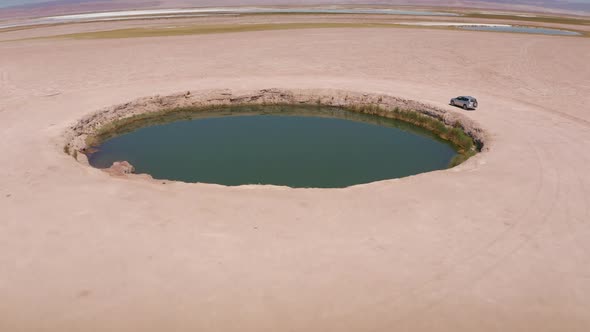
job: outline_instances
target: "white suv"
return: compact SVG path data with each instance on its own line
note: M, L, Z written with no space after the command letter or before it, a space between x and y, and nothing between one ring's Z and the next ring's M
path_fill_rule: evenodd
M461 96L451 99L450 104L451 105L461 107L466 110L471 109L476 109L478 105L477 99L473 97L469 96Z

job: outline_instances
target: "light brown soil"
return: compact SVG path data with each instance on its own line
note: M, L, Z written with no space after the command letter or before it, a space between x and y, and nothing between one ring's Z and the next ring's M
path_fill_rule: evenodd
M410 29L325 29L119 40L49 40L0 43L0 331L581 331L590 331L590 114L590 39L578 38ZM64 130L94 111L150 95L214 89L253 90L271 87L290 89L336 89L388 95L421 101L469 117L491 133L492 148L454 169L337 190L293 189L251 186L230 188L214 185L151 182L141 178L115 178L79 163L63 153ZM464 94L477 96L481 106L476 112L464 112L446 105L451 97Z

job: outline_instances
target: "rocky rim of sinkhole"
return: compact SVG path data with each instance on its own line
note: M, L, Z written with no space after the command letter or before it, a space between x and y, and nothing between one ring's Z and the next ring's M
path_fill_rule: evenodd
M151 118L164 116L179 111L191 111L210 110L216 107L246 105L314 105L340 107L350 111L375 115L407 122L432 131L441 138L454 141L432 127L445 128L466 134L474 142L472 151L463 151L468 154L466 160L478 152L489 150L490 141L487 132L474 121L458 111L452 111L417 101L388 95L328 89L290 89L271 88L258 90L209 90L187 91L165 96L158 95L140 98L126 103L107 107L89 114L67 129L63 136L63 151L81 163L90 166L86 156L100 140L100 136L107 134L122 124L135 122ZM113 176L135 176L133 165L126 161L118 161L104 171ZM146 174L142 174L143 177L152 178Z

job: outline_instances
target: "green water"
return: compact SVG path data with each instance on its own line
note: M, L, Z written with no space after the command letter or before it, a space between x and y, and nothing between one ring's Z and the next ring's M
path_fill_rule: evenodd
M141 127L105 140L89 158L92 167L107 168L115 161L127 160L136 167L136 173L147 173L158 179L162 179L230 185L257 184L283 185L293 187L312 187L335 188L412 175L446 168L451 160L457 153L452 145L417 127L399 121L371 115L360 114L333 107L297 106L250 106L227 108L210 111L177 113L169 118L134 125Z

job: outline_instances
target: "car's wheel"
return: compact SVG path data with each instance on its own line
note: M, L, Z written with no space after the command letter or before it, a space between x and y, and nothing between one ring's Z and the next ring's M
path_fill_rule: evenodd
M468 109L467 104L464 104L463 107L464 110L467 110Z
M450 105L455 106L455 104L453 100L451 100Z

